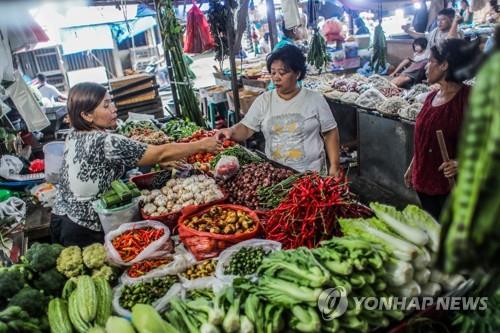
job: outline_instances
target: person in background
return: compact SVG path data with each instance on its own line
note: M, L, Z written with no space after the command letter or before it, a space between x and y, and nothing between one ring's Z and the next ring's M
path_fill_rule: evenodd
M262 38L260 39L259 44L259 48L262 54L267 54L271 51L270 49L269 36L270 36L269 32L265 32Z
M462 18L461 23L466 24L472 24L473 20L473 14L470 8L469 4L467 0L461 0L460 3L460 4L459 16Z
M56 102L60 102L68 100L67 99L67 97L61 93L59 91L55 86L51 85L46 82L46 77L45 75L40 73L37 76L39 83L38 89L43 97L47 98Z
M296 33L296 28L290 29L286 29L284 19L282 19L281 29L283 34L283 36L280 41L276 44L273 50L274 51L286 45L295 45L295 43L298 39L298 37Z
M412 46L414 53L412 58L407 58L402 61L390 75L393 79L390 81L399 87L406 87L421 82L425 73L425 67L429 58L427 50L427 40L424 38L418 38L413 41Z
M359 35L370 34L370 32L364 21L361 17L358 16L354 18L354 24L356 28L355 32L354 33L355 35Z
M442 43L448 38L463 38L462 33L458 29L458 22L455 16L455 10L446 8L442 10L438 13L437 20L437 27L429 33L419 33L413 30L410 30L409 26L403 26L403 30L407 33L414 38L426 38L428 42L428 50L435 46Z
M257 132L262 132L265 139L265 153L268 158L302 172L309 170L334 176L339 174L339 159L340 153L338 128L330 108L324 97L319 93L302 87L297 83L304 78L307 70L305 57L299 48L293 45L286 45L270 54L267 59L267 68L270 73L276 89L261 94L253 103L242 121L230 128L222 129L219 133L219 140L226 138L241 142L245 141Z
M414 155L404 177L406 186L411 187L417 192L423 208L438 220L451 187L449 180L455 178L459 161L456 160L458 143L465 110L468 102L470 88L462 83L466 78L457 76L457 72L473 63L475 58L479 52L478 47L472 47L467 41L459 39L448 39L441 44L433 46L430 51L430 58L426 67L426 73L429 85L439 83L439 89L430 93L425 101L421 111L417 116L414 133ZM436 133L440 129L444 135L445 142L451 161L443 162Z
M148 166L158 164L165 165L170 162L182 159L199 152L218 152L223 145L214 137L191 143L172 143L161 145L148 145L107 131L116 127L117 111L108 92L102 85L87 82L77 84L70 89L67 105L72 130L66 139L60 179L57 189L50 229L52 240L65 246L75 245L82 246L105 240L101 222L92 205L104 192L110 189L112 181L123 178L126 170L138 166Z

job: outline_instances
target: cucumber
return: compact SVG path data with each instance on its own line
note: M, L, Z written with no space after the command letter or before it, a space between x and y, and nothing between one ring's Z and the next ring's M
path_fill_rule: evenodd
M105 326L108 319L111 315L112 309L112 292L111 288L105 278L99 276L93 278L95 286L97 297L97 310L95 322L101 326Z
M74 328L80 333L86 333L90 328L90 324L82 319L79 312L79 306L77 303L76 292L74 292L69 296L68 307L68 314L71 322Z
M82 319L86 322L91 323L95 319L97 312L97 295L95 285L91 277L87 275L83 275L78 278L77 283L77 287L74 293L75 295L78 306L79 313Z
M110 316L112 317L109 317L106 323L106 332L109 333L135 333L135 331L131 323L127 320L123 318L114 316Z
M65 301L59 298L55 298L50 301L48 307L48 318L51 330L52 333L71 333L73 332L71 324L68 313L67 304Z

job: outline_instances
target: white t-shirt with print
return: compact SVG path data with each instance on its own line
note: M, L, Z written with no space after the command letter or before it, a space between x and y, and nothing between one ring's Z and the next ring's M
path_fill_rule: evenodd
M308 170L326 173L326 154L322 134L338 127L329 106L325 99L320 93L309 90L302 87L300 92L292 99L287 101L281 98L275 90L266 92L256 99L241 123L256 132L263 132L265 139L265 155L272 160L293 168L301 172Z

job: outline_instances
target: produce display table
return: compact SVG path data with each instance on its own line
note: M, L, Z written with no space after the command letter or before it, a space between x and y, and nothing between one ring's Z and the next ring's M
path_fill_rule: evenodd
M355 106L343 103L340 102L327 97L325 97L329 105L337 123L339 131L340 141L341 145L348 145L354 143L358 144L358 114Z
M360 171L362 176L370 179L384 187L399 195L401 199L413 203L418 203L418 197L414 191L406 188L404 184L404 174L411 161L413 154L413 140L414 124L396 119L390 119L358 107L360 146Z

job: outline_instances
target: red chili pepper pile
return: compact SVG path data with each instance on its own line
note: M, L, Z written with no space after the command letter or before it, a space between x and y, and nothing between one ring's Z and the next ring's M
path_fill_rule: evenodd
M164 229L158 229L150 227L144 228L127 230L119 236L115 237L112 241L114 247L120 255L123 261L127 262L132 260L136 257L148 246L153 242L157 240L164 235Z
M372 214L369 210L355 202L345 179L339 181L333 177L321 177L315 173L303 177L296 181L285 200L280 203L276 208L269 212L269 217L265 225L266 239L278 241L282 243L284 249L291 249L303 246L313 248L323 240L330 239L334 236L340 236L340 230L337 220L339 218L351 218L362 217Z
M168 264L173 261L173 257L167 257L163 258L149 259L134 264L128 269L127 273L129 277L136 278L142 276L146 274L150 271L164 265Z

